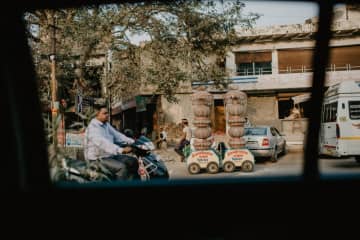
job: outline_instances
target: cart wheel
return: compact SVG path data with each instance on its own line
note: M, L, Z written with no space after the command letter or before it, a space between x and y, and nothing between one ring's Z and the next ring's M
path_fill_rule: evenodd
M233 172L235 168L235 164L231 162L226 162L223 167L223 170L226 172Z
M218 164L217 164L213 162L211 163L209 163L207 167L207 169L208 173L213 174L217 173L219 171L219 167Z
M191 163L188 167L188 169L189 173L194 174L198 174L200 171L200 167L199 165L195 163Z
M254 166L253 162L252 162L248 160L247 160L243 162L242 165L242 170L245 172L252 172L254 168Z

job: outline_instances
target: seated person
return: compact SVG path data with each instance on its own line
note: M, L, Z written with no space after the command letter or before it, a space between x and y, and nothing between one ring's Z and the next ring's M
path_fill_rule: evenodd
M84 145L84 152L85 160L90 162L99 160L117 177L115 178L124 180L129 179L139 179L138 170L138 162L136 158L124 154L131 152L131 147L120 147L114 143L123 143L130 144L134 142L134 140L115 130L108 122L109 115L106 106L95 106L96 116L90 122L85 132Z
M160 130L159 137L156 142L157 148L160 149L164 142L165 144L167 141L167 135L163 127L160 127Z

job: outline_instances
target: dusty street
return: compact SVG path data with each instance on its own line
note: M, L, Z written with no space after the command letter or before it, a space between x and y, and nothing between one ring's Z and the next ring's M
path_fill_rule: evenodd
M173 148L169 148L165 150L157 150L156 153L159 154L164 161L168 168L170 173L170 179L188 179L211 178L257 177L260 176L268 177L275 176L283 176L287 175L300 176L302 172L303 164L303 154L300 150L290 151L285 155L280 157L277 163L273 163L265 159L256 159L255 170L250 173L242 172L240 168L231 173L225 173L221 171L216 174L209 174L205 172L202 172L196 175L189 174L185 163L180 162L180 158L173 150ZM333 175L338 173L345 174L360 174L360 164L356 162L354 158L320 158L319 167L321 174Z

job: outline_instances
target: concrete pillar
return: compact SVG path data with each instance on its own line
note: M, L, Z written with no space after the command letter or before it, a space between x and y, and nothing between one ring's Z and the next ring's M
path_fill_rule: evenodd
M278 58L278 51L277 49L273 49L272 52L272 74L277 74L279 73Z
M232 76L236 76L236 70L235 53L233 52L229 51L226 56L226 70L229 71L231 77Z

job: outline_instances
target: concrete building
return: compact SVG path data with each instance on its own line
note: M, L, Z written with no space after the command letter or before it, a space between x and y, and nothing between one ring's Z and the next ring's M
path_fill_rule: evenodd
M229 88L242 90L248 94L248 117L253 125L273 125L286 134L287 140L302 143L306 133L308 112L310 107L306 101L312 85L312 61L315 44L315 36L317 29L317 16L300 24L275 26L264 28L259 28L238 32L239 38L239 44L230 48L226 58L226 67L232 81ZM345 6L336 9L334 22L332 27L333 35L330 45L330 59L327 74L326 86L342 81L351 80L360 80L360 10L356 7ZM210 83L195 83L182 85L177 92L178 104L169 104L162 95L157 95L156 100L150 101L156 107L152 112L154 118L153 125L163 125L168 129L169 137L176 139L180 131L177 125L183 117L188 118L192 122L193 117L191 95L196 88L201 85L205 86L214 96L214 103L212 107L212 128L217 135L223 135L226 131L223 95L226 91L217 89ZM289 118L291 110L296 105L299 109L302 117L294 119ZM154 89L149 87L142 89L139 94L143 96L152 95Z
M276 26L265 28L259 28L239 33L241 45L232 48L229 52L226 61L227 68L234 83L239 89L248 93L249 99L248 114L251 122L258 125L265 124L274 125L287 135L288 141L303 141L307 125L308 110L311 106L305 101L312 85L312 62L315 42L314 38L317 30L317 17L307 20L302 24ZM330 57L326 75L326 87L341 81L352 80L360 80L360 33L360 11L357 7L344 6L335 9L332 30L333 34L330 44ZM295 119L289 119L290 112L296 104L301 113L301 118ZM302 100L300 95L305 96Z

